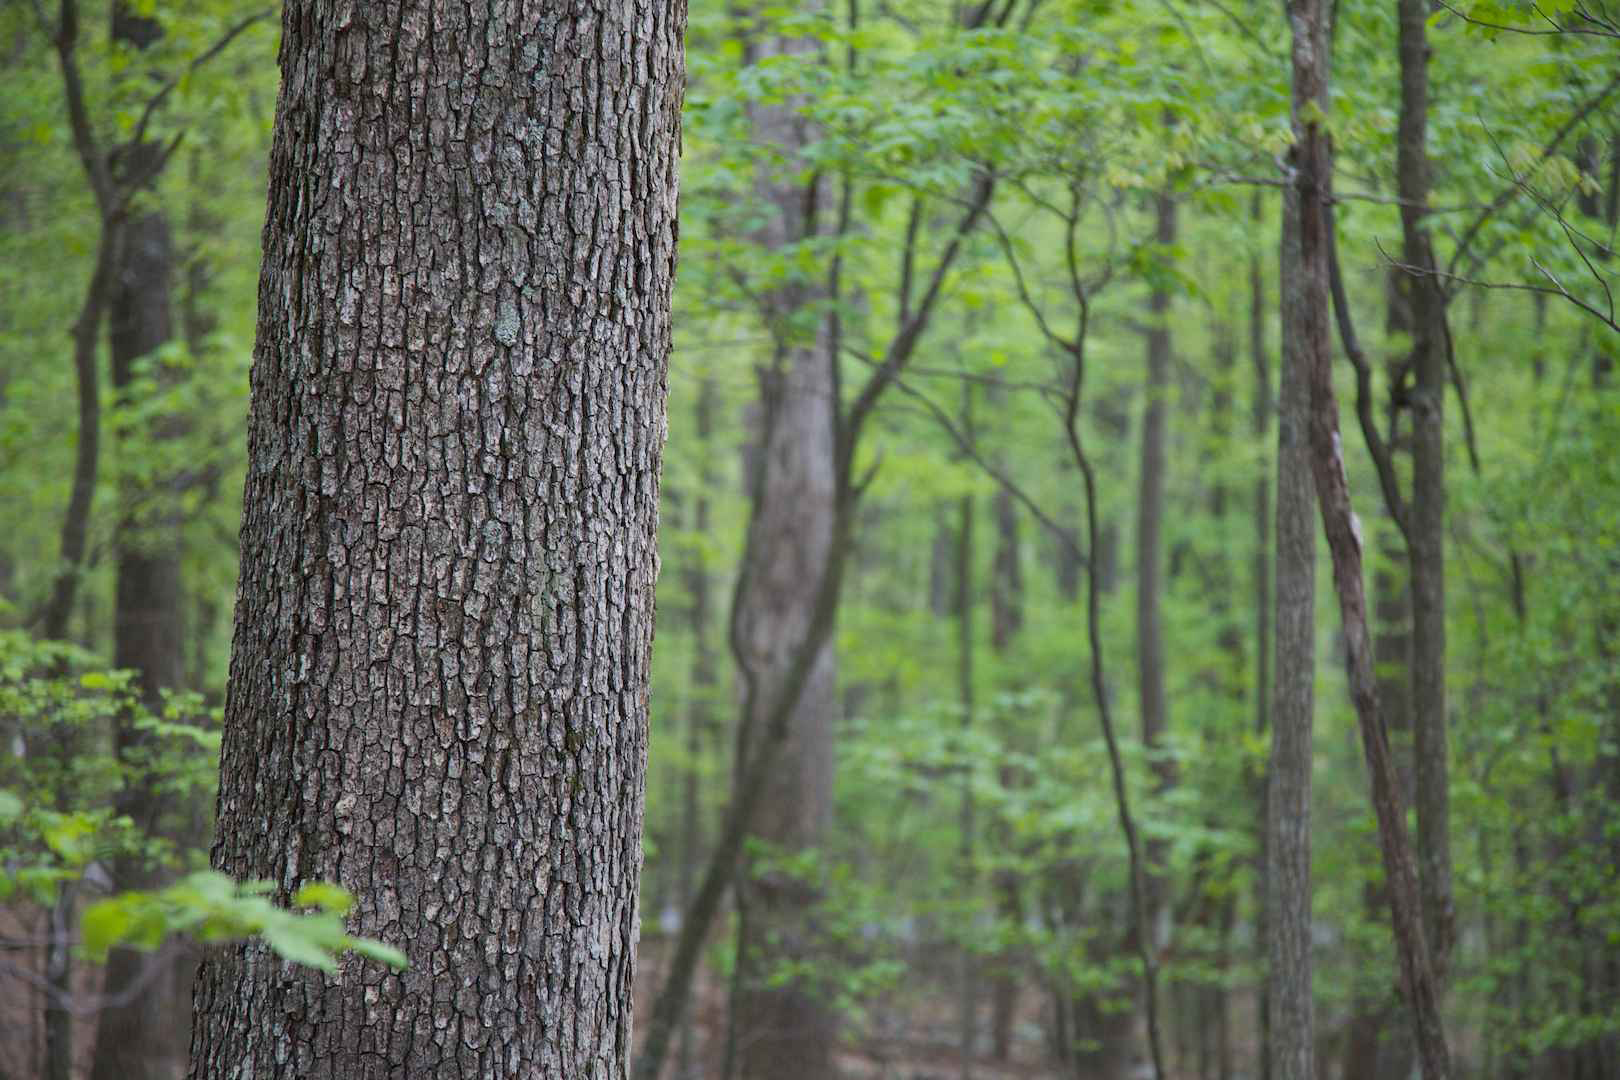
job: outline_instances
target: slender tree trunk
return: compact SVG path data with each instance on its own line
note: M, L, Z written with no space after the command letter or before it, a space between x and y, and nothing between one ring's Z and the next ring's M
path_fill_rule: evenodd
M1240 579L1228 550L1230 494L1226 480L1217 468L1209 490L1208 507L1220 548L1206 556L1203 580L1212 613L1218 621L1217 644L1224 662L1215 666L1209 679L1213 691L1228 697L1235 714L1243 709L1246 660L1236 584ZM1213 978L1203 975L1194 985L1200 1080L1219 1074L1223 1080L1232 1072L1229 1038L1230 947L1235 898L1230 891L1217 891L1203 886L1208 870L1202 871L1195 880L1201 883L1192 901L1197 904L1198 920L1207 927L1214 920ZM1215 455L1224 457L1233 444L1238 341L1234 323L1223 316L1213 329L1214 376L1209 415L1209 432ZM1207 823L1216 830L1224 824L1212 813Z
M632 1070L633 1080L655 1080L660 1075L675 1028L685 1010L690 986L709 930L735 877L735 868L755 812L763 800L775 764L791 731L790 722L834 628L853 535L854 517L870 474L855 475L855 456L865 424L881 399L908 366L935 312L946 277L989 204L995 189L993 177L983 173L974 178L954 233L946 243L908 315L901 320L883 353L883 360L856 393L850 406L837 414L834 462L835 494L826 562L820 568L814 608L802 638L794 643L779 694L764 707L756 751L745 769L740 770L731 806L682 929L669 970L655 998L647 1026L648 1034ZM838 262L835 258L828 291L837 299ZM828 347L830 371L837 375L839 348ZM751 524L746 544L753 545L756 533ZM753 558L746 550L742 564L749 565ZM835 317L830 340L837 341Z
M1398 0L1401 98L1397 143L1397 192L1401 201L1404 263L1419 269L1404 280L1412 317L1410 362L1415 382L1412 394L1412 499L1408 537L1413 613L1412 687L1418 859L1426 933L1435 977L1444 987L1455 931L1449 828L1449 788L1445 673L1446 641L1444 541L1445 515L1444 406L1448 383L1448 342L1445 307L1427 227L1430 172L1426 144L1428 93L1426 24L1431 10L1425 0Z
M1156 797L1162 797L1176 782L1176 763L1165 742L1169 724L1163 627L1163 530L1167 460L1167 418L1172 344L1168 319L1171 299L1165 288L1154 288L1150 296L1146 345L1147 359L1136 528L1136 635L1138 666L1138 697L1142 742L1151 762ZM1167 939L1167 928L1161 924L1168 909L1167 846L1163 840L1149 840L1144 847L1148 872L1145 902L1150 930L1149 946L1158 951ZM1168 191L1155 196L1155 242L1166 247L1175 243L1177 232L1176 203Z
M959 501L959 540L957 556L958 643L958 699L961 710L961 729L965 737L972 733L975 706L974 673L973 577L975 508L973 495L963 495ZM958 951L958 1074L962 1080L972 1080L977 1031L977 988L971 948L965 938ZM972 769L964 753L961 776L959 838L960 899L969 901L969 921L977 904L972 902L977 884L974 868L976 816ZM971 431L972 384L964 383L964 426Z
M1294 148L1295 179L1289 190L1299 198L1300 244L1310 283L1308 308L1311 373L1310 454L1322 520L1332 560L1345 641L1350 690L1360 724L1391 907L1402 986L1411 1014L1425 1080L1449 1080L1450 1062L1438 1006L1438 987L1429 963L1415 863L1406 830L1404 807L1384 720L1380 712L1362 578L1362 529L1351 508L1328 345L1331 154L1321 123L1309 122Z
M507 0L461 7L406 0L392 6L287 3L252 392L240 579L213 865L239 879L268 879L283 903L307 880L335 880L358 897L348 928L402 948L411 968L394 974L349 955L334 977L281 963L259 941L212 951L197 980L192 1078L622 1077L628 1063L645 765L648 679L671 288L685 6Z
M707 739L716 727L714 708L719 685L715 648L712 638L712 579L702 545L693 545L686 568L690 626L694 643L691 673L691 698L686 715L686 760L682 785L682 837L680 863L677 874L677 900L684 914L695 893L696 871L700 863L702 833L699 762ZM699 387L693 429L700 443L703 462L694 499L692 530L698 536L706 536L710 528L709 492L716 482L709 460L716 392L714 377L705 374ZM680 1025L676 1055L676 1080L686 1080L693 1076L694 1031L689 1018Z
M1023 589L1018 515L1013 494L1003 487L996 492L993 507L996 529L996 545L993 558L990 595L991 609L991 647L997 658L1004 661L1023 623ZM1010 1060L1013 1029L1018 1003L1023 963L1021 949L1014 948L1001 952L991 990L991 1042L993 1059L1004 1064ZM996 871L993 881L999 917L1007 924L1019 928L1023 921L1023 881L1015 869L1003 868ZM1012 766L1002 766L998 780L1004 789L1012 790L1024 781ZM1002 847L1007 848L1011 838L1003 831Z
M1279 285L1282 311L1282 361L1278 416L1275 606L1276 642L1271 754L1267 775L1267 880L1266 925L1268 934L1269 1074L1277 1080L1316 1080L1310 925L1311 915L1310 806L1315 657L1314 643L1315 553L1314 493L1306 433L1309 415L1311 346L1309 283L1301 236L1301 196L1295 184L1284 187ZM1325 40L1318 0L1293 0L1296 118L1306 103L1318 100L1325 75L1314 70Z
M770 710L786 684L796 649L813 619L820 581L815 569L827 563L833 512L831 392L825 352L800 348L783 374L770 406L764 478L757 488L750 556L734 622L738 666L745 676L745 711L738 757L739 784L745 781ZM739 1073L743 1078L825 1076L836 1022L825 989L801 974L782 982L776 973L789 966L801 971L815 953L814 908L819 900L818 883L744 867L739 874L739 992L735 1002ZM768 844L774 854L793 855L818 845L830 819L836 672L831 641L821 645L788 723L787 740L771 772L771 799L755 810L748 833Z
M1254 595L1255 641L1255 733L1263 738L1270 734L1270 711L1273 689L1271 681L1271 493L1268 472L1271 463L1263 459L1254 481L1253 510L1255 545L1252 571ZM1252 779L1251 794L1255 807L1258 836L1255 873L1256 934L1258 969L1262 974L1257 990L1259 1080L1270 1080L1270 1004L1269 981L1265 976L1269 959L1269 933L1268 929L1269 831L1267 804L1267 769L1263 764ZM1251 427L1257 445L1265 445L1272 409L1271 371L1265 336L1267 309L1262 257L1257 250L1249 259L1249 341L1254 380ZM1258 232L1264 208L1259 192L1251 198L1251 220Z

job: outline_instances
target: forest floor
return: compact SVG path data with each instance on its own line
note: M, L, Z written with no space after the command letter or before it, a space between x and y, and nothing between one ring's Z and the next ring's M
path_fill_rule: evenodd
M871 1004L856 1021L845 1024L836 1058L840 1080L955 1080L964 1075L959 1051L956 988L943 978L934 986L926 978ZM1054 1060L1046 1040L1048 1004L1044 995L1027 988L1018 997L1007 1061L993 1060L987 1037L970 1066L973 1080L1076 1080ZM708 1080L721 1076L727 1008L727 986L713 970L703 970L695 988L691 1051L687 1070L665 1073L670 1080ZM653 996L662 980L670 941L644 936L639 947L635 1008L638 1018L649 1014ZM989 1017L988 987L981 1003L981 1022ZM989 1025L981 1023L981 1036Z

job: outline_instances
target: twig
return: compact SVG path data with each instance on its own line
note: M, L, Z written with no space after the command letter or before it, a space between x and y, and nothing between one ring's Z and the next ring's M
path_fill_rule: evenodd
M1344 351L1355 369L1357 379L1356 412L1369 453L1373 460L1387 507L1405 540L1409 540L1407 508L1401 494L1389 447L1383 439L1372 412L1371 368L1358 340L1347 298L1337 247L1337 229L1330 201L1324 200L1329 281L1335 317Z
M274 12L270 9L263 9L247 16L232 26L211 46L192 60L181 74L173 77L147 102L135 127L132 142L138 144L143 141L149 123L156 111L185 78L216 57L239 36L256 23L270 17Z
M1462 259L1467 253L1485 224L1510 201L1523 184L1516 176L1488 205L1464 232L1453 253L1445 272L1448 277L1456 273ZM1543 148L1534 163L1538 166L1552 156L1564 139L1620 86L1620 74L1616 74L1590 99L1572 114Z

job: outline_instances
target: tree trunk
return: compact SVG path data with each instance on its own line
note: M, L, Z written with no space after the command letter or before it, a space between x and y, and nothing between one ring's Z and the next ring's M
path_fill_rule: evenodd
M336 880L358 897L348 928L403 949L411 968L387 973L351 954L334 977L287 965L257 942L212 951L197 980L192 1078L621 1077L627 1067L635 954L659 473L663 437L685 6L502 0L459 8L410 0L387 6L293 2L286 5L252 390L241 573L225 724L214 866L239 879L269 879L283 903L307 880Z
M183 607L179 526L171 493L161 479L156 485L130 484L123 490L124 514L117 536L113 666L135 671L141 697L148 709L161 710L161 691L180 688L185 681ZM98 1017L90 1080L168 1080L183 1070L188 1039L190 967L132 949L116 949L108 956L104 992L117 995L158 963L166 969L131 1001L103 1010ZM136 363L167 343L173 334L174 247L167 213L156 207L133 214L125 224L108 310L112 386L119 395L131 394ZM119 793L118 806L146 836L160 836L171 800L151 783L136 780ZM113 39L142 49L156 40L162 31L155 19L136 15L121 4L113 8ZM119 858L113 868L118 888L151 888L162 884L162 878L142 855ZM161 165L162 144L146 141L123 148L119 170L135 176L150 173ZM122 760L136 758L151 740L122 715L114 733L115 750ZM144 436L157 442L176 435L174 422L160 419Z
M1271 675L1271 489L1267 470L1271 464L1263 459L1255 477L1252 510L1256 542L1252 568L1255 629L1255 733L1262 737L1269 735L1272 690ZM1257 988L1258 1074L1260 1080L1269 1080L1270 1000L1266 973L1269 954L1267 902L1269 870L1266 766L1262 765L1253 776L1250 789L1255 809L1258 836L1255 855L1256 958L1261 977ZM1269 357L1265 340L1266 294L1261 255L1257 251L1249 259L1249 345L1254 378L1251 427L1257 445L1264 445L1273 408ZM1259 192L1251 197L1251 221L1259 228L1264 208Z
M1170 392L1171 337L1168 319L1171 295L1162 287L1155 287L1150 296L1146 346L1147 360L1136 529L1136 633L1141 740L1155 775L1154 795L1161 796L1176 783L1175 759L1165 745L1168 723L1162 605L1163 528L1167 457L1167 398ZM1145 904L1150 936L1147 944L1157 951L1168 937L1162 923L1167 907L1166 842L1151 838L1145 845L1147 871ZM1176 242L1176 203L1168 192L1155 196L1156 242L1165 247Z
M1282 361L1278 411L1278 433L1275 595L1275 687L1273 699L1271 757L1267 772L1267 881L1266 926L1268 934L1269 1075L1277 1080L1316 1080L1310 925L1311 901L1310 804L1313 718L1315 541L1314 494L1306 432L1309 417L1311 352L1307 267L1302 246L1300 193L1292 183L1284 188L1279 284L1282 315ZM1318 0L1293 0L1296 117L1305 102L1315 102L1321 91L1312 87L1325 77L1311 69L1325 39Z
M1378 699L1363 583L1361 527L1351 508L1332 374L1328 335L1332 160L1327 136L1318 120L1297 124L1290 195L1297 198L1301 256L1309 286L1303 298L1310 363L1310 458L1321 517L1331 557L1344 637L1350 694L1358 716L1389 895L1403 992L1409 1008L1425 1080L1449 1080L1450 1062L1439 1011L1437 984L1430 966L1415 864L1406 831L1404 805Z
M828 562L834 496L830 377L824 352L795 348L771 395L763 480L757 488L750 555L735 617L738 666L745 680L745 706L738 757L738 778L745 777L772 705L780 699L798 644L805 639L815 609L822 568ZM734 1004L739 1073L743 1078L826 1076L836 1020L823 989L802 975L783 982L773 976L784 967L802 965L814 954L813 909L819 898L818 884L780 873L757 872L746 863L739 876L739 993ZM835 657L830 640L818 649L770 779L771 798L754 812L748 834L768 844L772 854L793 855L818 845L831 815L832 731L837 703Z
M779 700L816 609L822 568L829 562L836 494L834 448L836 396L826 318L818 318L808 335L795 326L806 306L823 296L821 284L807 280L788 283L763 297L762 314L777 346L771 369L762 375L765 421L746 564L733 618L733 645L745 689L736 769L741 786L773 705ZM760 872L746 858L738 876L738 992L733 1003L737 1072L745 1080L826 1077L837 1021L827 988L805 974L816 952L814 910L820 898L819 884L778 872ZM775 855L795 855L819 845L830 818L833 771L833 731L837 707L835 654L830 640L815 655L801 695L788 720L787 742L772 767L769 798L751 816L748 834ZM813 180L808 189L800 178L797 156L813 136L793 103L753 107L751 114L756 140L780 153L787 165L759 170L754 189L772 215L755 239L769 250L797 243L818 231L815 209L822 184ZM749 41L749 62L813 52L812 40L781 37Z
M1446 312L1427 227L1430 172L1426 146L1428 91L1426 24L1430 12L1426 0L1399 0L1399 56L1401 72L1401 102L1398 126L1396 178L1403 232L1403 262L1418 269L1404 279L1412 318L1410 363L1415 382L1411 397L1413 481L1408 540L1413 617L1412 680L1417 848L1426 932L1434 975L1443 988L1455 932L1449 828L1449 780L1445 670L1446 646L1444 541L1445 513L1444 406L1448 383Z
M691 671L690 702L686 712L686 759L682 781L682 824L681 861L677 871L677 901L684 914L695 893L695 874L701 863L702 833L699 762L706 742L716 732L715 707L719 684L716 652L712 637L712 577L702 544L692 546L685 569L690 606L689 619L694 645ZM705 374L698 391L694 429L703 456L694 503L693 534L706 537L711 526L709 493L717 482L710 464L712 428L717 392L714 377ZM692 1063L694 1034L690 1019L682 1021L677 1041L676 1078L682 1080L694 1076Z
M958 1074L962 1080L972 1080L977 1029L977 975L966 934L970 932L975 903L976 876L974 868L976 816L972 771L965 753L960 766L958 882L961 891L958 899L967 903L969 911L961 929L965 935L958 948ZM965 737L972 735L975 708L974 673L973 577L975 508L973 495L967 494L959 498L959 538L956 569L957 621L958 701L961 712L961 729ZM964 430L972 430L972 384L963 382Z
M1019 542L1018 515L1013 494L1005 488L998 489L993 502L996 536L990 591L992 649L997 658L1004 660L1023 624L1023 586ZM991 993L991 1049L994 1060L1004 1063L1010 1060L1014 1019L1016 1015L1023 964L1021 948L1004 949L997 958ZM992 883L1000 920L1014 927L1021 927L1023 920L1023 882L1017 870L1003 867L995 872ZM1012 790L1024 782L1017 769L1004 764L998 777L1002 788ZM1002 828L1000 843L1005 848L1011 845L1010 831Z

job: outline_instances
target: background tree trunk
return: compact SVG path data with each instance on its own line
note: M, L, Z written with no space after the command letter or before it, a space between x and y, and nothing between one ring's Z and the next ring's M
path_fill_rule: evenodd
M1428 88L1426 23L1430 13L1426 0L1399 0L1399 57L1401 73L1401 103L1398 127L1396 177L1403 231L1403 262L1416 269L1403 279L1412 317L1410 363L1415 383L1411 397L1413 482L1408 548L1413 612L1412 697L1415 767L1414 780L1419 876L1431 966L1443 988L1456 931L1449 833L1449 757L1447 740L1445 565L1445 472L1444 409L1448 380L1448 341L1445 306L1426 223L1430 184L1427 148Z
M1279 277L1283 324L1281 382L1278 407L1278 432L1275 597L1275 690L1273 695L1271 758L1267 772L1266 927L1269 936L1267 994L1270 1041L1267 1048L1270 1076L1278 1080L1315 1080L1311 953L1310 803L1313 719L1315 538L1314 497L1306 433L1309 411L1309 370L1300 330L1302 276L1297 191L1284 188L1282 249ZM1308 11L1303 26L1314 15L1313 0L1295 0Z
M1004 487L998 489L993 501L996 538L990 582L991 648L997 659L1004 661L1024 622L1024 595L1018 513L1012 493ZM1014 1024L1025 963L1023 949L1015 946L998 954L991 990L991 1053L997 1063L1010 1060ZM999 918L1013 928L1021 928L1024 916L1023 875L1014 868L1006 867L996 870L992 881ZM1011 791L1026 781L1013 766L1002 765L999 775L1000 786ZM1013 843L1010 829L998 829L1001 846L1006 849ZM999 394L991 400L1000 405ZM1003 855L1014 854L1004 849Z
M646 702L675 225L675 187L685 6L503 0L481 5L333 5L296 0L286 6L252 395L241 569L213 864L239 879L268 878L284 903L305 880L336 880L359 897L349 928L404 949L411 969L389 973L349 955L338 978L286 965L258 942L214 951L198 976L191 1076L341 1077L623 1076L629 1054L646 741Z
M746 775L768 713L779 699L811 624L832 539L836 492L834 455L836 405L828 321L820 315L808 333L800 327L806 307L823 295L821 284L796 280L764 296L762 314L776 346L771 368L762 374L764 425L750 541L733 615L733 647L745 687L737 759L738 782ZM837 1020L825 989L803 974L816 951L814 909L820 898L819 883L780 872L762 872L746 856L738 874L738 991L733 1002L737 1073L746 1080L826 1077L829 1070ZM787 741L772 766L770 794L748 822L750 837L764 843L772 854L790 856L818 846L830 820L837 685L832 641L821 645L788 723ZM756 140L780 154L785 165L759 167L754 186L770 217L755 239L775 251L817 234L816 208L825 184L800 180L797 156L814 136L794 103L750 108ZM749 63L815 49L809 39L772 37L747 42ZM783 981L772 976L790 965L801 973Z
M125 484L123 516L117 535L113 665L136 672L140 695L148 709L161 712L163 689L179 689L185 682L181 537L172 488L160 478L156 485ZM189 1035L189 990L195 964L129 949L116 949L109 955L104 982L105 993L117 995L156 963L166 969L130 1001L99 1012L90 1080L170 1080L183 1070ZM152 354L173 337L174 244L167 213L156 204L139 208L125 224L108 310L112 388L126 398L133 390L136 362ZM172 835L163 821L173 802L149 782L136 779L119 794L118 806L146 836ZM145 49L162 34L158 22L116 4L111 22L114 41ZM120 857L113 869L118 889L160 886L164 877L143 855ZM150 174L161 162L162 144L145 141L122 148L119 171L132 175ZM151 740L123 715L117 722L113 741L119 758L129 763ZM178 433L175 420L160 418L148 435L158 444Z
M1256 542L1252 569L1255 629L1255 733L1263 738L1269 735L1271 724L1272 687L1271 532L1271 488L1267 469L1272 465L1265 457L1254 479L1253 519ZM1257 985L1258 1073L1260 1080L1270 1080L1270 999L1268 978L1269 938L1267 904L1269 873L1269 830L1267 804L1267 769L1262 764L1251 784L1259 835L1256 847L1255 920L1256 955L1261 976ZM1265 281L1261 256L1258 251L1249 258L1249 346L1254 378L1251 429L1257 444L1264 445L1273 411L1270 363L1265 336L1267 317ZM1263 203L1258 191L1251 198L1251 220L1257 224L1262 220Z
M712 637L713 577L706 548L701 542L691 545L685 568L690 606L689 619L694 644L690 677L690 701L686 710L686 759L682 781L681 859L677 873L676 899L684 915L695 893L697 871L701 868L703 828L701 817L700 764L706 742L716 742L720 726L715 715L719 685L716 650ZM711 465L713 422L717 392L714 376L705 374L700 384L694 418L695 433L700 441L703 464L693 502L692 533L698 538L706 537L711 526L710 496L716 481ZM678 1036L676 1059L676 1080L686 1080L697 1075L693 1072L694 1034L690 1017L683 1019Z
M1169 725L1163 625L1163 530L1167 461L1167 423L1172 341L1168 320L1171 298L1165 287L1155 287L1149 296L1146 356L1145 400L1142 427L1136 530L1136 631L1141 741L1152 763L1155 796L1163 796L1176 782L1176 763L1165 742ZM1168 871L1164 863L1168 848L1163 840L1149 839L1144 847L1147 869L1145 905L1150 931L1148 946L1158 951L1168 939L1168 927L1163 924L1168 902ZM1176 243L1176 202L1167 191L1155 195L1155 242L1165 248Z

